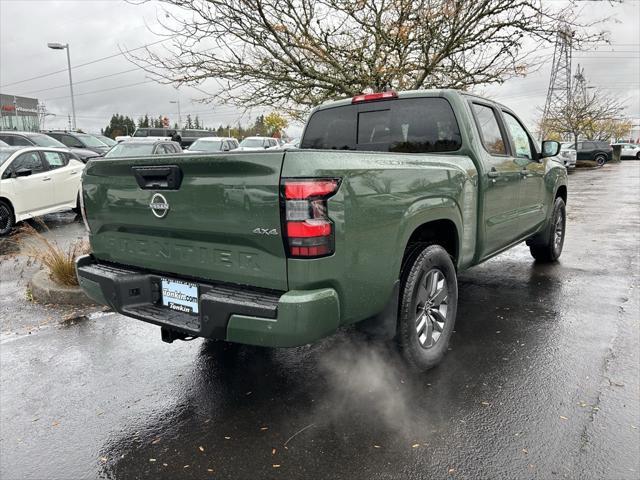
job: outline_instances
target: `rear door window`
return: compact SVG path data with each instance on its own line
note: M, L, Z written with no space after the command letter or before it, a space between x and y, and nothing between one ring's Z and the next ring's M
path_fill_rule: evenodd
M486 105L473 103L473 107L478 127L485 147L488 152L493 155L506 155L507 153L505 140L500 129L494 109Z
M48 165L50 170L61 168L67 164L67 160L63 154L58 152L45 151L43 154Z
M342 106L318 111L310 118L301 143L301 148L378 151L412 153L442 152L458 150L461 146L461 137L458 125L451 107L447 100L440 98L409 98Z
M6 143L12 146L30 146L33 144L30 142L25 138L20 136L14 135L9 135L5 137L2 137L2 140Z

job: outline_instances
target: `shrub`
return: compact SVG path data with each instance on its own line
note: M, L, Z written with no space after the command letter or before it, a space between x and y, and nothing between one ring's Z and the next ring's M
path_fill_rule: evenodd
M19 238L24 241L27 255L34 259L48 270L50 278L57 284L68 286L77 286L78 282L75 270L75 259L79 256L89 252L89 245L87 241L83 239L79 239L74 241L66 248L61 247L56 241L50 240L40 231L31 225L25 223L19 230ZM42 226L45 231L48 230L44 222L40 221L37 223Z

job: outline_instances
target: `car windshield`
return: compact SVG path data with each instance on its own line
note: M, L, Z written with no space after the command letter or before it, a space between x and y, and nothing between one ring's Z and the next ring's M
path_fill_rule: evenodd
M115 146L104 155L104 157L129 157L136 156L149 155L153 153L154 143L120 143Z
M144 130L138 129L134 132L133 137L146 137L149 135L149 131L148 130Z
M189 148L189 150L196 151L200 151L211 152L220 151L222 143L220 140L211 140L199 139L194 142Z
M117 144L118 143L114 140L108 137L101 135L95 136L103 143L108 146L113 146Z
M53 138L43 134L35 134L28 137L32 142L38 146L45 147L49 147L68 148L64 144Z
M86 145L92 147L104 147L105 145L104 143L97 138L91 135L85 134L77 134L76 136Z
M8 149L0 148L0 166L18 149L14 148Z
M250 148L263 147L263 139L250 138L246 138L240 143L240 147L248 147Z

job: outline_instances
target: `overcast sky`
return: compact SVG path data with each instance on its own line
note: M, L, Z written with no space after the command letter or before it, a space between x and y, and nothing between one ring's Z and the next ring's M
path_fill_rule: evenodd
M170 86L156 84L119 53L120 49L131 49L160 40L149 30L158 26L157 15L162 15L162 6L156 3L133 5L121 0L0 0L0 93L38 98L54 116L47 117L45 127L50 128L65 128L68 124L67 116L71 113L65 51L47 49L47 42L70 43L78 127L95 133L105 126L113 113L117 112L137 118L146 113L152 116L168 115L172 123L177 120L177 107L169 101L180 100L183 121L187 113L199 116L206 126L241 122L247 124L258 111L246 113L228 106L217 106L198 103L204 94L186 86L178 91ZM589 85L600 87L628 101L627 115L636 119L640 118L640 0L628 0L619 5L606 2L577 2L585 21L593 21L608 17L613 18L599 27L608 31L612 46L603 45L589 52L574 52L574 70L578 63L584 67ZM490 86L477 90L508 105L521 115L532 127L537 108L543 106L548 86L551 58L548 66L524 78L510 80L500 86ZM301 127L291 127L288 133L297 134ZM550 58L554 50L549 47ZM563 4L554 0L554 5ZM79 65L96 61L86 66Z

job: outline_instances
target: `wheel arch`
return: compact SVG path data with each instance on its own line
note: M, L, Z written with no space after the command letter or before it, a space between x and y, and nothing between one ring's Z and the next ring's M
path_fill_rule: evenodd
M403 259L402 257L401 272L404 270L405 264L410 260L414 253L416 245L430 244L436 243L443 247L451 257L454 265L457 265L460 249L460 237L456 222L449 218L440 218L427 221L416 226L413 230L404 244Z

